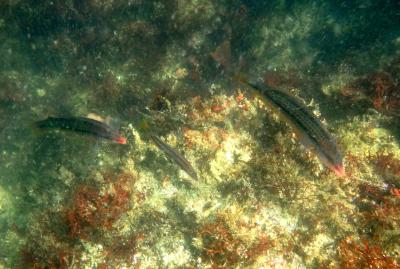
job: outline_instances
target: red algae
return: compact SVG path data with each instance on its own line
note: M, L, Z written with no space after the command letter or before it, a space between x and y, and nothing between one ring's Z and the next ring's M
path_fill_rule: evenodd
M359 199L355 201L363 204L361 212L366 221L373 221L375 225L383 226L383 228L394 227L398 226L400 222L400 217L398 213L400 209L400 201L396 195L397 188L384 189L379 187L367 184L360 184L360 192Z
M365 240L358 242L350 238L346 238L340 242L338 250L339 252L339 263L341 269L355 269L366 268L399 269L400 265L392 258L384 253L378 246L372 245L369 241Z
M21 269L32 268L57 268L59 269L70 268L73 262L76 267L78 264L78 262L74 261L74 256L79 252L75 249L66 242L59 241L55 236L50 236L47 240L43 240L43 238L36 240L36 238L30 238L26 245L20 250L20 258L19 262L15 268Z
M392 193L393 188L384 188L364 183L360 185L360 191L358 196L355 200L355 203L358 208L358 212L355 218L357 220L358 230L368 236L367 240L373 240L374 244L384 247L383 251L392 251L396 252L396 247L398 244L398 240L396 237L396 233L400 228L400 218L399 214L400 208L400 199ZM370 268L398 268L396 267L367 267ZM367 245L365 248L368 250Z
M264 75L264 83L268 86L273 88L284 89L297 88L299 87L301 83L299 79L296 76L294 72L289 72L267 71Z
M111 265L116 264L122 264L120 263L132 264L134 255L137 253L137 243L144 239L144 234L138 233L140 234L133 234L126 236L118 236L114 238L112 242L106 245L105 246L104 254L106 263L103 264L104 268L116 268Z
M267 236L260 236L258 241L249 246L241 239L237 237L222 217L219 217L214 221L203 225L199 230L199 234L203 242L202 259L209 262L213 268L230 268L243 262L246 261L245 264L250 264L254 263L258 256L265 253L274 246L274 242Z
M389 73L385 72L376 72L360 78L352 82L345 87L342 91L343 96L350 97L354 100L360 99L364 99L371 103L375 109L383 113L388 114L397 114L400 110L400 88L398 84L392 77Z
M130 264L136 251L137 243L144 235L133 233L123 237L114 224L130 208L131 190L135 180L134 176L128 173L111 171L103 174L104 183L101 188L88 185L79 185L76 189L70 205L52 218L44 217L40 219L35 231L30 232L26 245L21 248L17 268L80 268L80 263L84 250L76 239L83 239L89 243L103 242L103 260L107 262L97 264L98 268L116 268L116 265L123 263Z
M111 229L112 225L129 209L129 205L131 192L129 187L130 181L134 179L129 174L122 174L117 177L118 180L110 184L110 189L102 191L98 188L84 185L78 187L73 199L71 208L66 211L66 218L69 229L70 236L75 237L87 238L92 232L98 229Z
M376 169L378 173L386 177L390 177L392 176L399 177L400 175L400 159L396 158L396 157L393 153L380 150L382 151L378 151L374 156L369 156L369 160L374 164Z

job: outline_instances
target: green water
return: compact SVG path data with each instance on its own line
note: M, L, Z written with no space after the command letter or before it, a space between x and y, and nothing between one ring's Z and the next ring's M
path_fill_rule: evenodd
M49 1L9 0L0 3L0 268L354 268L400 268L400 72L400 6L398 1L252 1L168 0L164 1L122 0ZM289 124L234 79L236 75L298 97L321 121L335 139L342 154L346 176L340 177L323 165L314 153L303 148ZM48 117L88 117L112 121L128 141L125 145L77 133L57 130L37 130L33 124ZM198 179L193 179L150 140L149 131L192 164Z

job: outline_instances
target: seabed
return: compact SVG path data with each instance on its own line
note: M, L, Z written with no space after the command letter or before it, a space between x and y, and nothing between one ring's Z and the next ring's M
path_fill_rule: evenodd
M57 1L10 0L0 2L0 239L0 268L348 268L400 268L400 40L399 21L400 7L397 1L326 1L322 2L173 0L159 1L121 0ZM304 101L335 137L343 155L346 177L339 177L321 164L315 154L303 148L288 125L233 78L235 73L268 86L287 91ZM93 114L119 122L121 134L129 141L124 145L63 131L39 132L33 128L33 122L52 116L83 116ZM197 172L198 179L194 180L169 159L149 138L143 128L144 121L155 135L187 158Z

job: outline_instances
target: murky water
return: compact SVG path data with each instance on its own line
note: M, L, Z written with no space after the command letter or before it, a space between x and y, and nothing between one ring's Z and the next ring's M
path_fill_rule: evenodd
M250 1L168 0L164 1L118 0L57 1L9 0L0 3L0 268L400 268L400 83L400 4L396 1ZM37 122L51 117L68 120L41 129ZM93 119L79 122L78 117Z

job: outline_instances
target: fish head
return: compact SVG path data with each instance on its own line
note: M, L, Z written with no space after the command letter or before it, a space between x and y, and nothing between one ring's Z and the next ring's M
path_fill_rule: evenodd
M336 176L341 177L347 176L346 175L345 170L343 164L343 160L341 155L339 151L338 151L335 146L333 149L327 151L317 150L319 149L314 149L318 157L323 164L336 174Z
M329 167L338 177L342 177L346 176L345 170L343 166L343 164L336 164L338 165L334 165Z
M112 140L120 144L126 144L127 140L125 137L117 137Z

